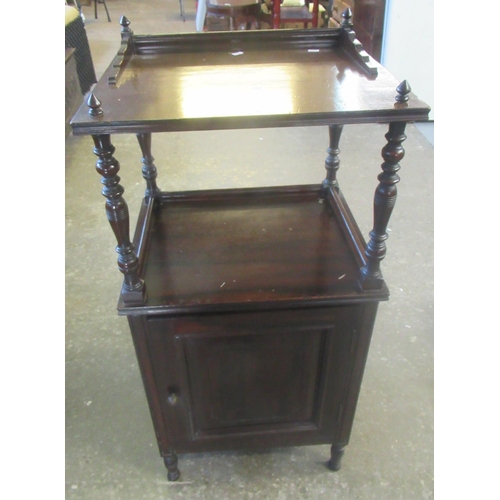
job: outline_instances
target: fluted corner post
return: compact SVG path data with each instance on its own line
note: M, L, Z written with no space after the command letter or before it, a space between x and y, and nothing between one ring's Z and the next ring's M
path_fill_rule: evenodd
M329 187L338 187L338 182L336 176L340 165L339 152L340 154L339 144L344 125L329 125L329 146L327 150L328 155L325 161L325 167L327 174L322 184L326 191Z
M369 233L370 239L365 250L366 264L361 271L363 289L381 289L383 280L379 265L386 255L387 228L397 197L397 189L396 185L400 179L397 173L400 168L399 162L403 159L405 153L402 143L406 138L405 132L406 122L394 122L389 125L389 130L385 137L388 141L386 146L382 149L382 156L385 162L381 165L383 172L378 176L379 184L375 192L374 205L374 223L373 230Z
M141 161L143 162L142 175L146 182L146 186L145 197L150 198L154 198L158 196L161 191L156 184L157 172L156 166L154 164L154 158L151 153L152 135L151 133L138 133L137 137L141 150L143 156Z
M138 274L139 262L129 237L129 216L128 207L123 197L124 189L120 184L120 178L118 174L120 167L119 163L113 156L115 149L111 142L109 134L92 135L95 146L94 153L98 158L96 165L97 172L102 176L101 181L103 185L102 193L106 200L105 208L106 214L116 238L118 244L116 250L118 254L118 267L125 277L122 291L122 296L125 303L142 303L144 299L145 287Z

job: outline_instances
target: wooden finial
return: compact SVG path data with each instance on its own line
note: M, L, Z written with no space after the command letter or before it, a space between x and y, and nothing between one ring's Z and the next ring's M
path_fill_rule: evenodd
M122 15L119 22L121 26L121 32L124 33L132 33L132 30L129 28L130 22L127 17L123 16Z
M403 80L397 88L398 95L395 96L396 101L401 103L409 100L409 96L407 95L411 92L411 88L407 80Z
M351 21L353 15L351 10L352 9L348 8L342 13L342 17L343 19L341 25L341 26L346 29L350 29L354 26L353 25Z
M103 114L103 111L101 107L101 103L93 93L91 93L87 101L87 105L89 106L89 114L93 116L98 116Z

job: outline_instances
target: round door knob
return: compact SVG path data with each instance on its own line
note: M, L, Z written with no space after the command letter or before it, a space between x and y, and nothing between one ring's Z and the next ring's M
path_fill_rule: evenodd
M176 393L174 392L168 396L167 401L168 401L170 405L174 406L177 402L178 401L178 397Z

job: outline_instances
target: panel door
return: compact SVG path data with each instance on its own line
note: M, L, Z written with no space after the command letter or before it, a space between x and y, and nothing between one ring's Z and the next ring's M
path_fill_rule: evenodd
M338 435L342 414L349 388L354 357L353 344L359 336L359 311L357 307L346 306L338 308L292 311L205 315L173 318L149 318L148 323L148 343L161 405L170 442L181 452L247 446L254 447L330 442Z

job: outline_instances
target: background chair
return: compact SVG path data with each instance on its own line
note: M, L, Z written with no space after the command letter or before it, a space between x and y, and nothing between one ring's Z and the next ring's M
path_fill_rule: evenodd
M111 22L110 16L108 10L105 0L94 0L95 14L95 18L98 19L97 9L97 5L98 3L103 4L107 14L108 22Z
M319 7L319 0L268 0L267 4L272 16L272 22L271 27L274 29L279 29L284 26L282 25L294 23L295 24L302 23L304 28L308 28L309 23L313 29L318 27Z

